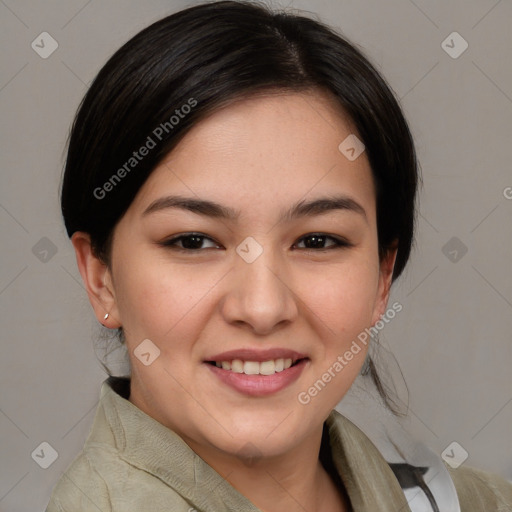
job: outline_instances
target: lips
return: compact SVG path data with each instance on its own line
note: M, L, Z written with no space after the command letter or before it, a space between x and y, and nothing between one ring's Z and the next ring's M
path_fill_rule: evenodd
M243 373L247 375L272 375L288 369L302 359L306 359L305 355L297 352L284 349L269 349L262 351L257 351L249 349L242 349L225 352L214 356L206 362L224 370L236 373Z
M214 355L205 360L214 375L227 385L242 393L254 396L261 396L276 392L289 385L299 377L309 359L305 354L285 349L274 349L260 350L243 349L229 351Z

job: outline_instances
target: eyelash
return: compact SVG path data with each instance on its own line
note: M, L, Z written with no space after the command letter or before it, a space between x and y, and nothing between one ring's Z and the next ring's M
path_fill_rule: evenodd
M192 232L192 233L183 234L164 241L160 243L161 246L185 253L191 253L195 252L198 253L206 249L190 249L178 247L176 243L184 239L195 237L209 240L216 243L213 239L201 233ZM341 249L351 247L354 245L343 239L322 233L310 233L299 238L299 242L311 237L321 237L326 239L330 239L336 243L328 247L319 249L309 248L300 248L300 250L316 252L324 252L335 249Z

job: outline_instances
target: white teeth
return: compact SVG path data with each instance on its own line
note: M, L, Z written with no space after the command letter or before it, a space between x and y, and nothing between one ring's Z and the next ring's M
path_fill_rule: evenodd
M285 358L279 358L281 359L270 360L262 362L250 361L243 361L238 359L230 361L215 362L215 365L220 368L237 373L243 373L247 375L271 375L278 373L291 367L293 362L291 358L283 359Z
M243 373L244 371L244 363L240 360L233 360L231 363L231 371L235 372L236 373Z
M259 373L263 375L273 375L275 372L275 362L272 360L268 361L266 361L259 364Z
M260 373L260 364L257 362L251 361L247 361L245 362L244 363L243 370L246 375L256 375Z

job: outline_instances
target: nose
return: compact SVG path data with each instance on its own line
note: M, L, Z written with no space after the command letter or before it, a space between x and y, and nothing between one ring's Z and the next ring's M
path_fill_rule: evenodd
M285 265L281 260L273 255L271 249L264 248L262 254L250 264L240 257L236 257L234 270L229 273L228 289L222 304L222 313L224 318L228 323L249 329L253 334L264 336L282 328L295 320L298 314L297 299L292 289L293 285L287 277Z

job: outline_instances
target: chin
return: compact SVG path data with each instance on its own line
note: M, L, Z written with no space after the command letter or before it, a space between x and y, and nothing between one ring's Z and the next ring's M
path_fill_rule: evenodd
M228 429L229 433L223 432L222 439L218 439L217 447L227 452L245 457L267 457L279 455L289 450L304 437L308 435L307 424L303 421L296 423L297 414L290 411L285 411L279 415L275 414L266 421L261 419L258 420L250 415L244 416L243 421L232 421Z

